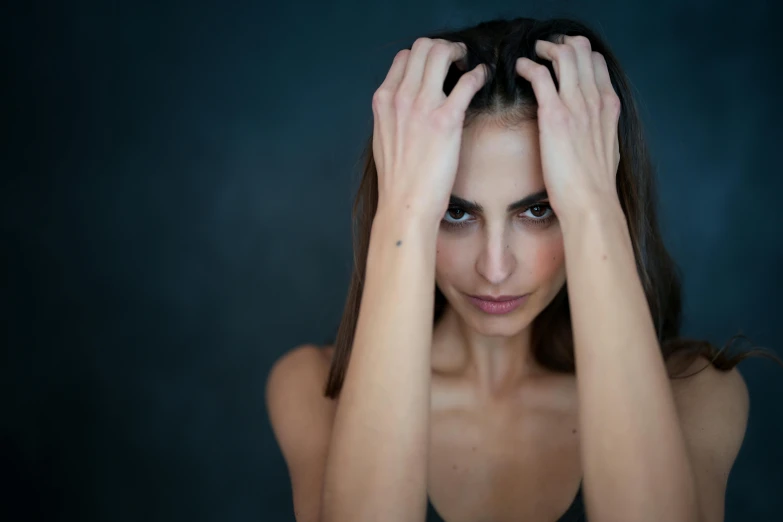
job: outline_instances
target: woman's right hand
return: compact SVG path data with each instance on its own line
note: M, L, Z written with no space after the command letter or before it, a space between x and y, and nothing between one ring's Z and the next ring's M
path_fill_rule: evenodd
M474 95L486 83L487 67L482 64L462 75L447 98L443 91L444 80L452 62L457 62L458 67L464 70L465 44L438 39L418 38L410 50L404 49L397 53L385 80L375 92L372 101L374 118L373 153L378 175L378 210L387 209L392 212L411 213L437 225L447 210L458 164L465 112Z

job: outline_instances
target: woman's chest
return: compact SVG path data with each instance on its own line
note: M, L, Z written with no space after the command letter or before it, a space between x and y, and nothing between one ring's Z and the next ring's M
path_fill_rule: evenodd
M431 416L431 436L429 452L428 495L432 504L447 522L516 522L523 520L530 522L557 520L571 505L579 488L582 474L580 461L577 419L575 415L520 414L520 419L488 420L486 416L445 414L433 412Z

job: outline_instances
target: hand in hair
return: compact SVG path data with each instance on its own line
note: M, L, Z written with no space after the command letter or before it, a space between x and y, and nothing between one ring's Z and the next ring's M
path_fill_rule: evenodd
M577 220L590 208L607 200L617 203L616 176L620 158L619 153L618 124L621 107L620 99L613 89L605 60L601 54L592 51L590 42L585 36L565 36L562 44L538 39L535 46L536 54L551 62L559 84L559 92L555 88L552 76L546 66L523 57L516 61L516 72L531 83L538 103L538 121L543 177L552 208L562 221L572 216Z
M488 74L483 64L462 75L447 98L443 91L444 81L452 62L463 63L467 51L466 44L437 39L417 38L411 50L405 49L397 54L386 78L374 94L372 104L374 118L373 141L373 154L378 176L378 210L412 213L436 227L446 212L457 169L465 112L474 95L485 83Z

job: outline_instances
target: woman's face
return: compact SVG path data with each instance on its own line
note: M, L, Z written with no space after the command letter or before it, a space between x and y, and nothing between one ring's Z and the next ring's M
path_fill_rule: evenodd
M514 130L478 121L463 132L459 164L452 195L477 204L484 208L470 210L459 204L451 204L440 225L437 242L436 283L452 307L470 327L486 335L511 336L527 326L553 299L565 282L564 246L558 220L544 198L511 211L507 206L545 189L541 167L537 124L533 120ZM530 294L522 306L506 314L492 315L481 310L469 299L469 295L518 295Z

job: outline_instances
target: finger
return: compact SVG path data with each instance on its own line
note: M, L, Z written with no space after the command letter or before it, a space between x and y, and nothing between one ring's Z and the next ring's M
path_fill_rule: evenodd
M600 53L592 52L591 56L593 63L597 89L601 97L605 100L613 100L619 108L620 101L611 83L611 80L605 59ZM612 148L611 153L615 163L619 162L619 148L618 125L620 110L608 111L606 115L602 120L602 125L606 136L610 136L615 135L611 144Z
M387 90L391 93L395 93L397 91L405 73L406 66L411 50L407 49L401 49L395 56L385 79L379 88Z
M562 103L560 99L550 72L546 66L537 63L525 57L519 57L516 63L516 70L518 74L530 82L535 94L536 99L539 107L553 107Z
M576 64L578 76L577 84L585 101L598 105L600 102L599 95L594 74L594 67L591 54L592 50L589 39L581 35L575 36L566 36L565 43L574 49L576 57Z
M408 58L403 79L397 92L404 94L407 99L412 100L417 96L421 85L427 58L430 48L435 44L434 40L423 37L417 38L412 47L411 52Z
M487 65L483 64L479 64L475 68L461 76L447 98L440 110L445 111L455 117L463 117L471 101L475 95L485 84L489 75L489 69Z
M559 84L559 93L565 97L573 98L574 93L578 91L578 74L574 49L568 45L558 44L544 40L537 40L535 44L535 50L537 54L553 63L553 69L555 69Z
M605 58L599 52L592 52L591 57L593 64L594 76L597 89L601 96L617 96L612 85Z
M392 98L402 80L408 58L410 53L410 49L403 49L396 54L385 79L375 93L372 105L373 113L373 153L376 167L384 165L383 150L390 150L388 141L393 134L389 132L384 132L381 128L382 122L386 126L393 125Z
M582 121L586 122L589 127L591 136L597 150L606 152L605 147L612 134L607 134L607 130L604 125L605 118L602 113L601 101L598 92L594 76L591 44L588 38L581 35L566 36L564 40L565 45L573 50L575 55L578 80L579 97L573 99L574 113L582 115Z
M422 87L419 96L427 98L434 101L444 99L445 95L443 91L443 84L447 73L452 63L464 59L467 54L467 46L461 42L450 42L443 40L438 40L429 50L425 67Z
M383 165L382 143L383 141L380 128L380 115L373 106L373 126L372 145L373 157L376 167L376 171L380 171L379 165Z

